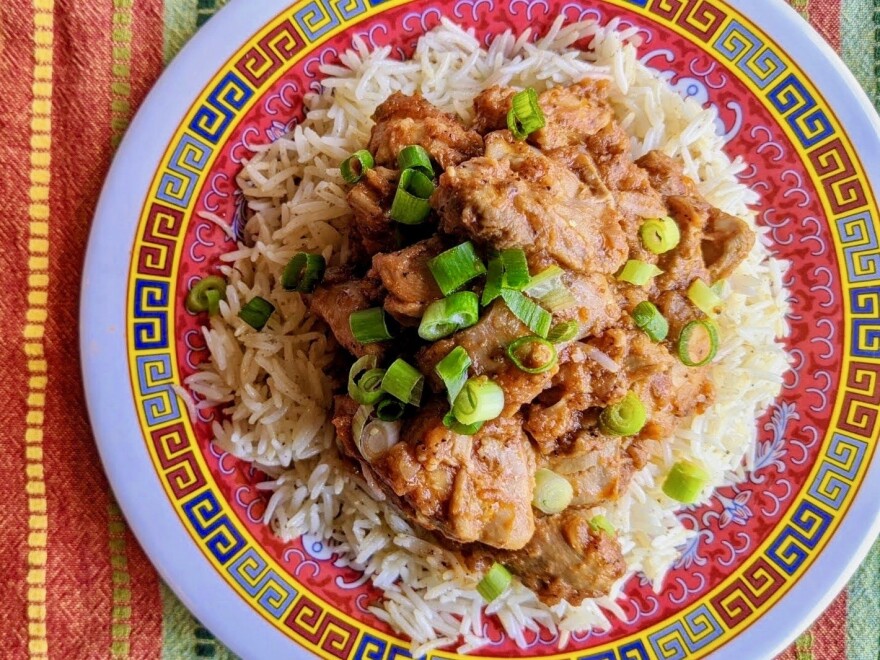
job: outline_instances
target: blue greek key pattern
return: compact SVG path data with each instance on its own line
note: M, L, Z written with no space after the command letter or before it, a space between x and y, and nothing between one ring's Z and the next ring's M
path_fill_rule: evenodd
M724 628L709 608L705 605L701 605L670 625L650 635L649 640L655 654L663 660L683 660L701 649L723 634Z
M726 59L736 64L737 68L745 74L757 86L762 89L770 85L785 71L786 67L780 58L751 31L738 21L732 20L722 32L713 44L713 48Z
M184 134L177 145L164 172L161 177L156 195L157 199L169 205L184 209L188 208L200 176L210 160L213 151L211 147L188 134Z
M179 418L180 414L177 396L172 387L173 374L170 355L166 354L138 356L136 362L137 383L139 391L143 398L143 408L147 423L151 427L170 422Z
M847 272L851 281L856 282L862 282L880 279L880 242L878 242L877 221L868 211L861 213L837 219L837 224L846 259Z
M827 530L832 519L832 514L820 509L814 504L808 501L802 501L789 522L767 551L768 558L781 569L790 575L794 574L807 557L810 550L814 549Z
M577 660L649 660L650 657L647 649L639 639L633 642L621 644L618 648L598 653L579 656Z
M808 491L815 499L836 510L840 508L847 496L860 470L867 448L867 443L840 433L835 433L826 454L823 459L816 477L809 487Z
M298 9L294 14L294 19L297 25L302 31L307 41L313 42L319 39L325 34L340 25L340 19L330 5L328 0L312 0Z
M359 644L356 649L354 656L354 660L383 660L387 646L387 642L380 638L365 632L362 636Z
M139 278L135 282L133 301L133 312L134 320L133 327L135 346L137 350L168 348L167 318L170 286L168 282L148 280Z
M276 619L280 619L285 613L298 592L275 571L269 568L267 563L253 548L247 548L244 553L229 566L227 570L239 585L251 596L257 598L259 604Z
M244 539L225 513L212 491L206 490L183 504L183 510L198 536L204 541L207 548L221 564L224 564L237 554L245 544Z
M829 120L824 111L818 107L816 101L797 77L792 73L783 78L776 87L771 90L767 97L777 110L784 116L786 121L794 132L798 140L805 148L817 144L832 134L833 130Z
M853 314L851 336L852 352L854 356L862 358L867 357L880 358L880 286L856 288L850 291L850 300Z
M191 130L212 144L216 145L238 113L242 110L254 93L250 86L233 72L228 72L209 94L207 100L198 110L191 121L189 126Z

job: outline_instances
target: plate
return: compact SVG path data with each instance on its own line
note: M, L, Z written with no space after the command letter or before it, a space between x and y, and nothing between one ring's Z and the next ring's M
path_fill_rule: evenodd
M160 573L194 614L236 652L245 657L306 656L306 650L327 658L384 660L407 654L407 645L364 608L374 593L357 574L334 563L333 549L311 538L284 545L258 522L266 502L254 486L260 474L212 445L209 414L191 421L174 390L205 355L196 320L181 304L192 278L229 246L221 229L196 215L206 209L232 221L239 208L233 181L248 143L279 137L301 116L301 94L319 83L318 65L333 60L358 34L369 43L411 51L417 37L446 16L485 37L507 29L546 28L557 15L620 21L640 28L642 60L667 74L681 93L717 107L730 156L743 155L751 165L743 179L762 194L758 221L769 227L773 253L793 262L789 273L792 370L777 401L762 420L756 470L744 485L720 490L707 505L681 513L699 531L657 595L635 576L626 586L625 617L608 631L575 636L563 650L545 633L528 635L528 648L520 650L496 630L483 656L614 658L754 657L777 653L828 604L858 564L878 531L880 480L875 452L880 408L880 251L875 193L880 175L880 123L857 84L829 48L783 2L702 0L608 0L583 4L561 0L413 0L370 4L365 0L265 0L259 3L236 0L210 21L164 74L134 120L112 167L94 220L83 281L81 343L88 404L102 460L127 519Z

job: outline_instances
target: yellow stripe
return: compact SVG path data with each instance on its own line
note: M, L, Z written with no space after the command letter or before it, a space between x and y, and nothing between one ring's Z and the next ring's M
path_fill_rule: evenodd
M112 20L113 28L111 32L112 43L111 112L111 143L114 148L118 145L130 120L131 112L130 96L131 52L131 44L132 34L131 29L133 0L113 0L114 10Z
M53 20L54 0L34 0L34 65L32 83L30 176L31 186L29 190L28 291L22 349L27 359L28 383L25 440L25 459L26 491L28 504L27 577L28 650L30 658L47 658L49 649L46 632L46 582L48 518L45 496L45 481L43 461L43 434L45 394L49 379L48 364L43 358L49 282L49 186L50 182L53 37Z
M111 632L111 645L110 654L112 658L127 658L130 653L131 609L131 593L129 588L116 588L120 585L127 586L130 581L127 562L126 526L119 508L115 501L111 498L108 508L109 522L109 538L110 560L113 571L112 576L114 587L112 591Z

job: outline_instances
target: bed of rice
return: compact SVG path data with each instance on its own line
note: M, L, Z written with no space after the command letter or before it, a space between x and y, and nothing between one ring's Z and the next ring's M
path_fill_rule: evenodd
M364 572L385 597L370 608L376 615L413 640L415 658L435 647L453 644L463 653L486 644L486 616L494 613L510 637L525 646L527 631L545 627L564 645L573 631L608 628L611 617L623 614L616 602L625 577L609 597L573 606L547 607L518 583L487 608L474 588L478 579L447 552L424 539L396 512L375 500L338 458L328 414L333 388L323 372L336 351L323 326L310 317L299 295L283 291L278 282L285 263L298 251L321 252L331 265L345 261L348 253L346 188L337 167L344 157L368 143L373 109L394 90L421 91L429 101L468 120L475 94L491 84L545 87L597 76L611 78L616 115L630 133L635 157L654 148L681 159L707 199L727 212L754 220L748 208L758 197L735 178L745 165L727 159L713 113L678 95L665 81L638 61L633 31L589 23L563 24L560 19L544 36L502 34L486 49L469 33L448 22L422 37L412 61L395 61L389 47L371 51L357 37L338 65L323 66L323 92L306 97L307 118L286 137L256 149L237 181L255 214L246 227L249 242L222 256L228 299L203 331L212 359L186 381L199 407L220 405L225 414L213 427L218 445L238 457L261 465L274 479L260 486L272 493L264 520L285 540L307 534L330 540L344 563ZM630 574L640 570L657 587L691 535L676 518L677 504L660 491L661 480L675 459L697 459L711 471L713 486L742 480L751 463L756 439L756 419L779 393L788 358L777 338L785 334L786 295L781 279L788 264L770 258L763 239L729 280L720 325L721 350L714 364L717 401L705 414L688 421L666 446L665 453L637 474L626 495L612 506L600 509L619 531ZM236 316L241 304L257 294L269 299L278 309L262 332L254 332ZM570 46L586 37L590 48L578 51Z

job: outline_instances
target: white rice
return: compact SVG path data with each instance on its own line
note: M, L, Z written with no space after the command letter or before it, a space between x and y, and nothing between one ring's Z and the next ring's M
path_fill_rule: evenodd
M254 239L222 257L229 286L220 313L202 330L212 359L187 381L199 409L219 405L225 414L213 427L218 446L240 458L260 465L275 478L259 487L272 493L264 518L284 540L307 534L327 541L344 563L364 573L385 595L369 609L414 642L413 657L452 643L463 653L485 646L485 617L494 614L510 637L525 647L526 635L543 627L563 646L573 631L610 628L610 617L624 616L615 601L626 578L639 570L660 590L664 576L692 535L676 518L677 505L658 488L672 463L681 458L697 459L712 473L712 487L740 481L753 462L758 417L779 393L788 358L777 338L786 335L786 293L782 283L787 264L768 257L765 232L748 259L729 280L720 324L721 348L714 367L717 401L702 415L687 422L654 461L636 475L626 495L608 508L597 508L618 528L629 571L610 596L573 607L565 603L549 608L518 582L487 608L474 588L477 580L453 555L425 540L395 511L374 499L338 458L328 415L333 389L324 372L334 356L325 331L308 313L300 297L279 287L280 272L293 254L300 251L321 252L331 265L346 261L349 250L346 228L351 218L338 165L344 157L368 143L373 109L394 91L421 92L430 102L470 120L474 95L491 84L545 88L590 77L610 77L616 115L630 133L635 158L654 148L681 159L707 200L729 213L755 221L749 207L758 197L735 178L746 166L725 156L714 112L678 95L666 82L639 62L632 40L636 31L588 23L563 24L561 17L543 38L505 33L483 49L474 35L447 21L421 38L412 61L395 61L389 47L370 51L357 36L339 64L323 66L323 91L306 97L307 118L284 138L257 148L238 179L254 215L245 230ZM278 309L262 332L254 332L236 316L242 303L257 294L271 301ZM592 38L586 51L569 48L582 38Z

